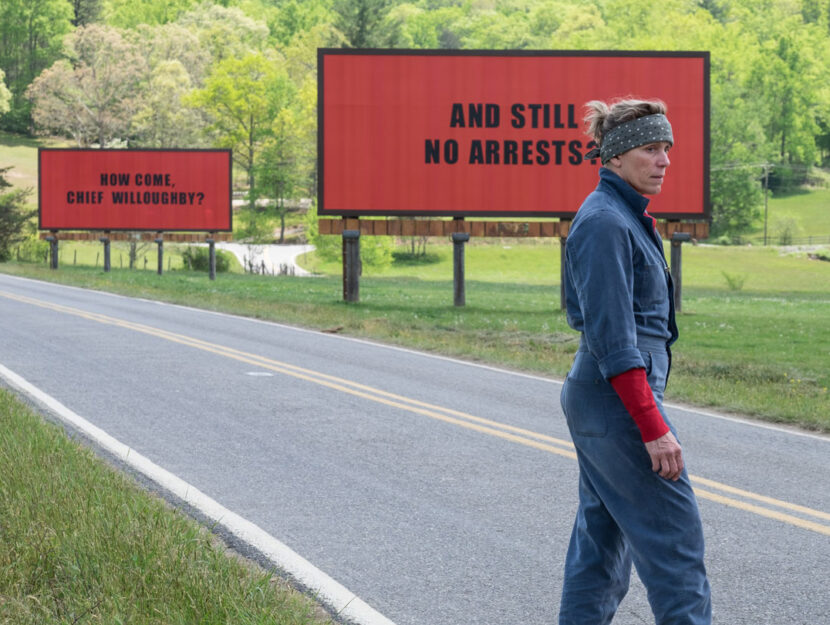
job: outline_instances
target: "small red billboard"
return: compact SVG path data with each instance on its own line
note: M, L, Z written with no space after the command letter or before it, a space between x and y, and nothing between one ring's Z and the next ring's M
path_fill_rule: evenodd
M648 211L664 218L709 218L709 52L455 51L320 49L318 53L318 162L320 175L318 210L321 215L374 215L571 217L597 182L599 161L584 158L593 144L583 131L584 104L591 100L613 100L624 96L665 101L675 140L663 193L653 198Z
M40 148L39 153L39 228L46 230L227 231L232 230L231 186L231 150L119 150L97 149L56 149Z

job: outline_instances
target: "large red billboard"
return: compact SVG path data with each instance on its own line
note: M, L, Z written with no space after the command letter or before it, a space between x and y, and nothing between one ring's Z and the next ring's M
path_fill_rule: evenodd
M230 231L232 227L231 186L231 150L119 150L97 149L55 149L41 148L39 152L39 228L47 230L224 231Z
M670 156L671 163L661 194L653 198L648 211L664 218L709 218L709 52L604 52L428 51L321 49L318 53L318 162L320 173L318 210L321 215L378 215L571 217L597 182L598 161L583 158L593 144L583 131L584 104L591 100L613 100L624 96L661 100L666 102L675 140Z

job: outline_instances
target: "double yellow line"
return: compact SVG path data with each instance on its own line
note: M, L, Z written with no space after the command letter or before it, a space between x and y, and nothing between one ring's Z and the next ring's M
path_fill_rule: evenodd
M28 297L0 291L0 296L23 303L156 337L309 382L364 399L413 413L553 454L576 459L573 443L568 441L400 395L342 378L326 374L181 334L170 332L149 326ZM695 492L698 497L825 535L830 536L830 523L830 514L824 512L734 487L694 475L689 477L695 485Z

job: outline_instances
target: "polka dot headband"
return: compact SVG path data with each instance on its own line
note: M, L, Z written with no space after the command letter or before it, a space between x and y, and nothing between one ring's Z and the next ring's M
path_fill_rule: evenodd
M640 146L658 142L667 142L673 145L673 136L671 126L666 116L662 114L654 114L635 119L616 126L603 137L601 146L590 151L585 157L589 159L599 156L603 165L616 156Z

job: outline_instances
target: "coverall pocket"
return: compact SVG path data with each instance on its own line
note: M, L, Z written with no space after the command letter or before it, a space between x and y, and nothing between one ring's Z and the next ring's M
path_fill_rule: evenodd
M635 294L634 301L635 309L639 309L640 311L647 310L654 305L663 301L667 298L668 294L666 279L665 269L662 265L652 264L648 264L641 267L635 277Z
M561 404L572 435L592 437L604 437L608 432L609 420L619 408L620 402L619 398L611 386L603 381L581 381L567 378L561 393Z

